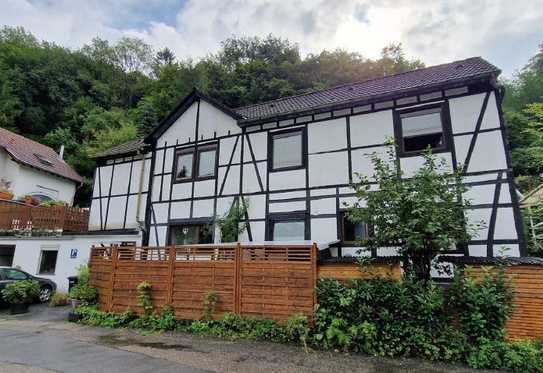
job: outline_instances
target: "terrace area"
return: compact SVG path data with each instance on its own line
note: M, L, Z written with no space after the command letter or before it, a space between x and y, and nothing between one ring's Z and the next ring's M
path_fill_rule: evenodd
M40 206L34 206L17 201L5 200L0 200L0 236L53 236L60 235L64 233L78 233L88 231L89 211L78 207L62 206L52 206L48 207Z

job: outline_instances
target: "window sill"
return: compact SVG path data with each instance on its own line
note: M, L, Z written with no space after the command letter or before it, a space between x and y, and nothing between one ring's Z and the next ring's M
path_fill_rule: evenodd
M289 171L305 169L306 168L305 165L301 165L297 166L291 166L279 168L275 168L271 167L269 171L270 173L275 172Z
M403 152L405 151L398 151L398 156L401 158L408 158L412 157L421 156L426 152L426 149L418 151ZM451 152L451 148L445 147L447 148L441 148L431 149L432 154L437 154Z

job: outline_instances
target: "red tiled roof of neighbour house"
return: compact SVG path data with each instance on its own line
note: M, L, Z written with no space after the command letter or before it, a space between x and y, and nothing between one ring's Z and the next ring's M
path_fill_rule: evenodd
M499 75L500 70L496 67L480 57L474 57L463 60L414 70L392 75L375 78L360 82L346 84L324 90L286 97L266 102L240 107L233 110L245 118L239 122L264 119L294 113L301 112L348 102L368 99L425 88L474 79Z
M3 148L15 162L43 171L80 183L82 182L82 177L63 160L59 158L59 155L51 148L0 127L0 148Z

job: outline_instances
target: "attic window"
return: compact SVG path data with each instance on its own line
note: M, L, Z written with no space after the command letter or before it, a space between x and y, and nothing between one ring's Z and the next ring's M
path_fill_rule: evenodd
M42 155L35 153L34 154L39 161L43 164L49 166L53 166L53 162L52 162L48 159Z

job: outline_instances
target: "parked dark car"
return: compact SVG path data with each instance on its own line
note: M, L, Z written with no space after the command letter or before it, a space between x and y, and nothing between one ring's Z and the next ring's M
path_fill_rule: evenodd
M40 290L39 301L42 302L47 302L55 291L57 287L55 283L51 280L34 276L26 272L16 268L6 267L0 267L0 292L7 285L14 282L19 281L28 280L28 279L37 281L40 285L41 291ZM0 297L0 302L2 302L1 295Z

